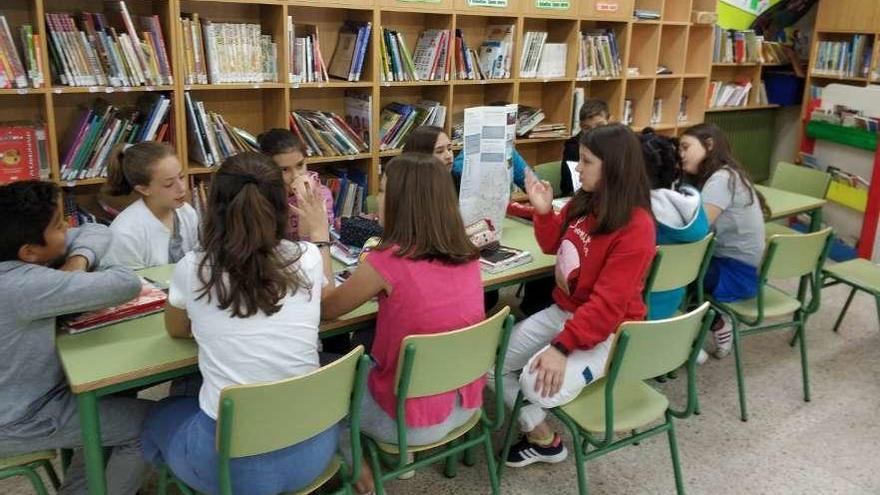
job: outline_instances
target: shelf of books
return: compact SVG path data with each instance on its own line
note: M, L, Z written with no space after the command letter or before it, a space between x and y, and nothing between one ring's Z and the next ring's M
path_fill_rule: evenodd
M439 125L460 143L464 108L510 101L521 105L516 146L531 165L559 159L563 141L577 131L577 110L586 97L607 100L614 119L627 120L635 129L653 125L669 134L702 121L712 69L713 26L691 23L694 11L715 11L714 0L430 0L4 0L0 8L0 95L0 153L24 138L36 153L13 177L39 177L82 188L76 194L92 194L104 182L109 153L115 144L157 140L174 145L197 193L202 194L211 174L227 155L256 148L256 135L273 127L290 128L306 145L308 166L331 179L351 173L366 178L368 192L376 193L381 162L396 155L412 129L422 124Z

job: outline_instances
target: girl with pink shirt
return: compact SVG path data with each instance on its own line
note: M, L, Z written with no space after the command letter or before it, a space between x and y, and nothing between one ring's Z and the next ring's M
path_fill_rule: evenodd
M456 330L481 322L485 317L478 251L468 239L459 212L453 182L445 166L430 154L405 153L389 162L381 181L378 198L379 221L385 227L382 243L370 253L352 276L339 287L325 292L322 298L322 318L331 319L347 313L377 295L379 304L372 354L374 365L368 379L369 394L365 394L361 418L363 432L381 442L397 443L395 379L401 342L408 335L437 333ZM486 381L483 377L454 391L433 396L407 399L405 409L408 444L416 446L436 442L469 420L482 404L482 391ZM321 236L321 227L311 230L311 225L321 224L321 202L317 194L311 190L299 201L300 227ZM368 493L374 488L371 473L366 467L357 488L360 493ZM323 251L328 279L332 279L327 250Z
M296 207L296 198L294 192L297 184L307 181L319 190L326 207L328 225L332 225L334 218L334 205L331 191L325 186L320 183L319 175L315 172L308 170L305 161L305 154L301 142L289 130L277 128L265 132L259 135L257 139L261 151L272 159L281 170L283 179L288 196L288 204L292 207ZM307 236L303 236L298 227L298 216L291 207L288 228L284 238L291 241L309 240Z

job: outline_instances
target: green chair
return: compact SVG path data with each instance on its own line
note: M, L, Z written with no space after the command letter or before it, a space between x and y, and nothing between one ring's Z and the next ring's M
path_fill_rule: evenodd
M217 429L217 447L219 454L219 482L221 495L232 495L230 460L234 458L262 454L291 446L312 437L336 424L346 416L350 418L353 461L351 467L338 457L334 459L325 471L309 486L295 493L304 495L315 491L341 470L343 486L337 493L353 494L352 486L359 476L361 467L360 418L361 403L370 362L361 345L344 356L330 364L305 375L269 383L226 387L221 393ZM189 495L193 492L183 482L168 473L168 467L160 468L159 493L165 495L169 483L175 483L181 491Z
M713 305L732 319L733 342L741 417L742 421L748 421L744 379L741 358L740 340L746 336L784 328L795 327L795 338L800 344L804 400L809 403L810 397L805 329L808 316L818 310L821 298L821 275L823 266L831 246L831 229L827 228L817 232L807 234L777 235L770 238L759 273L759 285L757 297L751 299L724 303L712 300ZM800 279L797 295L792 295L769 284L771 280L791 279L796 277ZM780 322L766 323L766 319L778 320L786 317L791 318ZM807 298L808 287L812 294L808 303ZM751 328L740 328L743 324Z
M482 445L485 451L492 494L498 494L500 490L490 432L500 429L504 419L503 388L501 383L503 361L513 323L509 308L505 307L493 316L476 325L456 331L426 335L410 335L401 343L396 380L398 438L396 444L379 442L364 434L376 488L377 495L385 494L384 483L410 471L444 460L446 464L445 474L449 477L455 476L459 453L465 452L465 464L473 465L472 448ZM407 440L405 399L435 395L454 390L479 378L493 367L495 371L495 397L496 417L494 421L489 420L483 409L478 410L470 420L439 441L429 445L410 446ZM420 455L413 461L408 460L410 455L439 448L446 447L425 456ZM382 461L390 466L390 470L383 470Z
M537 165L534 169L535 175L541 180L549 182L553 189L554 197L559 197L561 194L561 161L555 161L553 162L548 162Z
M619 327L607 366L606 376L587 386L576 399L567 404L550 410L564 424L571 434L576 461L579 493L584 495L588 492L585 462L627 446L640 443L644 439L665 432L669 442L677 493L685 493L673 422L673 418L688 418L696 409L696 360L714 316L708 303L703 303L700 307L689 313L666 320L627 322ZM686 408L680 411L672 408L666 396L649 385L648 380L678 368L687 363L688 388ZM512 443L514 424L524 401L520 392L515 405L501 459L505 459ZM615 441L615 433L629 434ZM662 418L662 424L647 427Z
M831 181L831 174L805 166L800 166L786 162L779 162L768 184L771 187L816 198L825 198ZM782 224L768 221L765 225L766 236L769 240L772 235L785 234L798 234L799 232Z
M39 495L48 495L48 492L38 472L38 468L43 468L46 472L52 484L56 491L60 488L60 481L50 461L56 457L56 452L53 450L44 450L31 453L6 457L0 457L0 480L17 476L24 476L30 481L35 492Z
M714 250L714 235L710 233L702 240L691 243L659 245L648 274L643 292L645 303L649 306L649 296L652 292L667 291L696 285L697 304L702 304L702 291L703 278L707 269ZM686 305L686 300L682 300L682 305ZM700 259L699 263L693 262Z
M835 264L824 268L823 273L824 287L842 283L852 288L832 330L837 332L856 292L860 290L872 295L875 299L875 307L880 319L880 266L861 258L858 258L844 262Z

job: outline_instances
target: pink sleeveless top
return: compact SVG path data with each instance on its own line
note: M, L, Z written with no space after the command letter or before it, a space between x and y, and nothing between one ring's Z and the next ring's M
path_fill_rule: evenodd
M461 329L480 322L485 318L483 289L478 261L455 265L423 260L416 261L393 256L394 248L369 253L366 260L392 287L391 295L379 294L379 306L372 355L376 363L368 378L368 387L376 401L389 416L396 419L395 379L401 342L406 336L417 334L430 334ZM426 427L441 423L452 413L457 396L461 396L461 406L468 409L480 407L482 403L482 391L486 381L485 376L454 391L436 395L409 399L406 402L406 422L408 427Z

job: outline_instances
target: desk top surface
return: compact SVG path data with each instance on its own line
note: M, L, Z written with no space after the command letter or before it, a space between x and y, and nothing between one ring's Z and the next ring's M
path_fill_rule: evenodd
M809 212L825 206L826 200L770 187L756 184L756 188L764 197L770 210L770 216L771 220L781 219L801 213Z
M197 346L192 339L172 339L165 333L163 313L158 313L76 335L60 334L57 339L58 352L73 393L87 392L197 364ZM542 254L535 240L531 225L507 218L504 223L503 241L505 245L529 251L533 257L533 262L496 274L483 273L484 285L488 288L495 288L551 273L556 257ZM371 301L339 319L322 323L321 332L351 328L364 324L375 318L378 303ZM161 285L169 280L174 265L167 265L138 272ZM334 272L343 266L334 262Z

